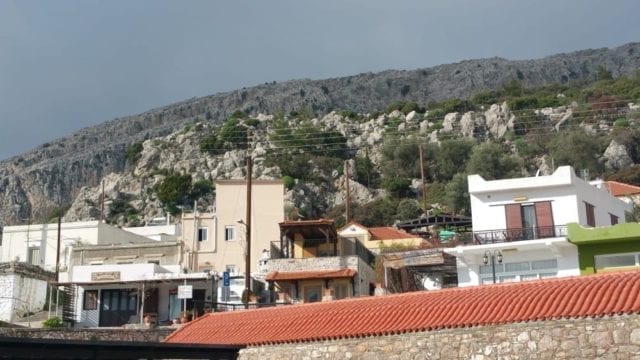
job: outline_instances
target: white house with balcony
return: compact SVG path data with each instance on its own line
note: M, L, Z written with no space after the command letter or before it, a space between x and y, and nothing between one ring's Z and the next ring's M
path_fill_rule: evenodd
M632 206L612 196L604 187L593 185L577 177L570 166L561 166L552 175L498 180L486 180L478 175L468 175L468 186L472 213L473 235L473 244L443 250L457 257L458 286L469 286L495 282L508 282L542 278L580 275L577 247L567 241L566 224L573 223L592 227L610 225L625 222L626 213L632 211Z

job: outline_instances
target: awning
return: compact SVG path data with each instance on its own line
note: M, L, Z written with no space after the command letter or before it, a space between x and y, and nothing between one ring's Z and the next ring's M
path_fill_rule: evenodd
M354 269L341 269L339 270L331 270L309 271L280 272L277 271L268 273L266 277L266 281L291 281L296 280L319 279L346 278L354 277L357 273Z

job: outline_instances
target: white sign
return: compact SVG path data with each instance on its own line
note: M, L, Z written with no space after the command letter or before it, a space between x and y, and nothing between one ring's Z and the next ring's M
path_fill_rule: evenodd
M181 299L191 299L192 297L192 285L181 285L179 286L178 287L178 298Z

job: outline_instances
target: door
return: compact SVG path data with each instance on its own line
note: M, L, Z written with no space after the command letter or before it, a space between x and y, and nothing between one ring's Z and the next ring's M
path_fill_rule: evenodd
M101 300L99 322L99 327L121 326L130 322L129 319L137 314L138 297L134 289L105 289L101 291Z
M204 314L204 310L205 296L206 290L202 289L193 289L192 294L192 298L187 300L186 307L187 305L187 310L193 310L196 318Z
M521 209L523 214L521 215L523 232L522 240L530 240L536 238L536 230L537 226L536 217L536 213L535 208L533 204L529 205L522 205Z

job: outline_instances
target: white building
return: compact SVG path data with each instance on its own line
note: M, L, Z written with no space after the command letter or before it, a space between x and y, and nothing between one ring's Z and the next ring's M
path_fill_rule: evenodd
M632 211L632 206L612 196L605 188L592 185L577 177L571 167L564 166L557 169L553 175L488 181L477 175L469 175L468 183L472 215L474 245L452 248L444 250L457 257L458 286L468 286L495 282L521 281L530 279L579 275L577 248L568 242L566 236L566 224L575 222L585 226L602 226L625 222L626 213Z
M85 221L81 222L67 222L61 224L60 239L58 239L58 223L44 224L30 224L4 227L0 247L0 262L6 262L10 261L23 262L38 266L48 271L55 272L57 260L60 274L59 281L64 282L68 281L69 262L72 248L78 246L109 244L123 244L147 242L149 238L97 221ZM59 256L55 249L59 249Z
M52 280L54 274L46 271L39 267L23 263L11 262L0 263L0 321L11 322L28 322L29 316L33 313L42 309L46 301L47 287L48 282Z

